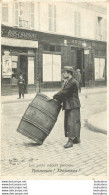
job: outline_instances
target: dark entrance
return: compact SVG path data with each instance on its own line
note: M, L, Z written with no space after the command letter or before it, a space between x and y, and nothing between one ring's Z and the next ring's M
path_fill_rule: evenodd
M25 91L27 94L27 90L28 76L28 63L27 56L25 56L21 55L20 58L20 73L24 74L23 75L23 77L25 81Z
M77 69L80 69L82 77L82 81L84 87L85 85L85 73L84 60L84 50L83 49L79 49L78 51L77 49Z

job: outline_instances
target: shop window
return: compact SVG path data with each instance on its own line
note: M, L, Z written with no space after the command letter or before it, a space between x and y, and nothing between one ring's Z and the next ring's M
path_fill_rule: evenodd
M98 55L98 50L95 50L95 55Z
M106 77L105 72L105 59L103 58L94 58L94 62L95 76L95 81L100 81L105 80L105 75Z
M45 54L43 54L43 81L46 82L52 82L61 81L61 55Z
M48 44L44 44L43 47L44 52L45 51L49 51L49 45Z
M8 23L8 3L2 3L2 22L7 23Z
M11 80L13 85L17 84L18 78L17 65L18 67L18 56L12 56L12 80Z
M61 46L56 46L56 52L61 52Z
M54 45L50 45L50 51L55 51L55 46Z
M105 56L106 54L104 50L95 50L95 55L98 56Z

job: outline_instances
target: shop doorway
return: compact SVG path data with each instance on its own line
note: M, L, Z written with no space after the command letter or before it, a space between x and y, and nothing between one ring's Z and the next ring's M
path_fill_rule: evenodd
M85 85L85 73L84 60L84 50L83 49L79 49L78 51L77 49L77 69L80 69L82 77L82 81L84 87Z
M25 81L25 93L27 93L27 89L28 77L28 63L27 56L21 55L20 58L20 73L22 73Z

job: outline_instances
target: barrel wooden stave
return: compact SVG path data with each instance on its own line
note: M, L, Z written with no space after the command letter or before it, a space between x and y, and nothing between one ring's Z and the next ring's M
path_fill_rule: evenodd
M57 117L58 114L60 110L60 106L59 102L57 102L54 100L48 101L49 99L47 96L40 94L37 96L37 99L35 98L32 103L35 104L36 104L41 107L43 106L43 109L48 111L48 107L49 109L49 113L52 114L52 115Z
M43 142L49 134L54 126L61 108L61 106L59 102L55 102L54 100L50 101L46 101L49 99L47 96L40 94L38 94L33 100L28 107L24 114L17 130L19 132L29 138L35 141L35 142L40 141L42 144Z

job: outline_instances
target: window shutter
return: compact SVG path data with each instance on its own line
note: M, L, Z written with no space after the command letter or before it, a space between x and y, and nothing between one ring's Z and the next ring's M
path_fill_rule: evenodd
M54 30L56 33L56 5L54 5Z
M34 13L35 15L34 10L34 3L30 3L30 27L33 28L34 28Z
M106 41L107 37L107 23L106 19L104 19L103 24L103 40Z
M49 27L49 31L52 31L52 5L50 3L48 6L48 17Z
M7 3L3 3L2 6L2 22L8 22L8 4Z
M16 3L14 5L14 20L15 26L18 26L19 24L19 5L20 4Z
M75 35L77 35L77 12L75 10L74 15L74 25L75 31Z
M96 18L95 23L95 39L98 39L98 18Z
M81 33L81 19L79 11L78 13L78 32L77 33L79 37Z

